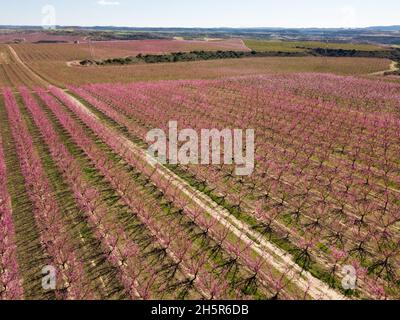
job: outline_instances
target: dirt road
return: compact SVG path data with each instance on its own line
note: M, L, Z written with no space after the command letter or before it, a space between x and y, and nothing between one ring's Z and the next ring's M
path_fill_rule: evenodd
M369 75L376 76L383 76L386 74L384 73L390 72L394 72L399 70L398 66L397 68L397 63L396 61L392 61L391 66L390 64L390 69L388 70L381 71L373 73L372 73Z
M30 77L36 81L38 85L46 87L52 85L43 78L30 69L20 58L16 52L12 47L12 46L9 45L7 46L10 52L12 57L15 61L16 63L20 65L20 66Z

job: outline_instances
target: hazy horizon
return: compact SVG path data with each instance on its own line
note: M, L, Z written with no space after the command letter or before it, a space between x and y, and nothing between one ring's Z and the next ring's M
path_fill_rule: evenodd
M57 27L64 28L75 28L73 27L82 28L118 28L141 29L342 29L351 30L372 28L376 28L383 27L381 28L396 27L400 27L400 22L399 24L383 25L371 25L363 27L307 27L287 27L283 26L279 27L263 26L255 27L257 26L251 27L198 27L194 26L188 27L181 27L171 26L167 27L159 26L137 26L115 25L56 25ZM5 24L0 24L0 27L33 27L38 28L42 25L37 25Z
M84 1L72 0L55 0L51 1L39 0L28 0L23 3L9 2L2 4L2 9L0 13L0 24L14 26L41 26L49 13L49 4L54 10L54 24L61 26L79 26L83 27L104 26L147 28L286 28L362 28L374 26L388 26L399 25L398 13L400 9L400 2L393 0L383 0L378 3L373 0L338 0L333 3L329 1L305 0L301 1L251 0L245 2L237 0L221 0L217 2L210 0L203 0L202 3L178 0L163 1L159 0L150 0L145 3L125 0L88 0Z

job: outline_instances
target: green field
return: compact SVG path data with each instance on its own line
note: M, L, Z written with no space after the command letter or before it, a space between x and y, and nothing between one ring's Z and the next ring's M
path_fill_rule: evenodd
M269 51L296 52L302 52L308 50L306 49L315 48L340 49L347 50L375 51L379 51L385 48L376 45L364 44L340 43L332 43L312 41L295 42L289 41L270 41L262 40L246 39L244 41L247 47L253 50L262 52Z

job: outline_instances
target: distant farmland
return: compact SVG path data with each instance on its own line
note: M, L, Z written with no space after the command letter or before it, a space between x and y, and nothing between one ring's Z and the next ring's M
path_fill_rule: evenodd
M63 87L69 84L88 84L93 83L122 82L126 83L141 81L190 79L213 79L223 77L288 72L329 72L346 75L365 75L390 69L391 61L385 59L363 58L336 58L314 57L280 58L273 57L269 58L247 58L236 60L203 61L169 64L141 65L95 67L85 67L69 66L67 62L91 58L89 44L76 45L72 44L44 44L38 45L28 44L12 45L19 56L35 73L39 74L50 82ZM32 80L24 79L33 75L24 75L27 70L23 70L19 75L12 71L22 67L15 63L4 68L1 78L4 85L17 86L21 84L32 85ZM115 51L109 49L109 55L119 55L121 48L116 47ZM133 41L135 44L120 43L125 49L134 47L137 42ZM1 49L7 57L11 54L4 44ZM99 47L105 47L106 43L100 43ZM165 46L158 50L167 50Z
M213 40L209 41L189 40L145 40L123 41L111 41L93 42L90 46L83 44L79 46L85 50L91 49L89 53L94 55L94 58L99 59L103 58L116 57L133 56L139 54L160 54L174 52L186 52L198 50L211 51L215 51L219 50L226 51L230 50L235 51L249 51L241 39L231 39L229 40Z
M245 39L244 42L249 49L259 51L271 51L294 52L298 52L305 51L310 48L317 48L338 49L349 50L374 51L378 51L383 49L383 47L377 45L363 44L341 43L324 42L310 41L296 42L298 41L269 41L263 40Z

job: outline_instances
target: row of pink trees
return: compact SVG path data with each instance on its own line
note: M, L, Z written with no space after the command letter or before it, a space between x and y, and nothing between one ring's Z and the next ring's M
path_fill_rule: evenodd
M107 218L108 213L101 201L101 195L99 191L93 187L84 179L84 175L81 166L66 148L42 110L28 91L21 88L21 92L25 100L26 105L48 146L52 156L72 191L75 199L79 207L84 213L88 222L92 229L96 238L100 241L105 255L108 260L118 271L118 276L126 291L132 299L149 299L153 296L151 292L156 276L156 271L150 265L146 264L141 255L140 248L129 237L122 227L114 225L112 221ZM38 93L45 101L49 102L49 107L54 106L54 102L48 101L46 94L42 89L38 89ZM66 118L65 121L71 121L71 119ZM64 121L61 122L65 125Z
M11 203L11 199L7 189L7 170L6 166L2 140L0 136L0 258L0 300L15 300L23 298L23 293L22 280L20 275L17 257L17 253L15 233Z
M56 296L60 298L75 299L85 298L86 294L84 290L84 270L73 244L70 240L65 226L53 191L38 154L35 148L27 127L23 121L20 111L11 89L4 89L3 93L5 101L5 105L8 115L12 135L15 142L21 170L25 180L26 189L34 208L33 212L40 238L41 244L47 255L46 263L54 267L57 271L56 280L57 278Z

